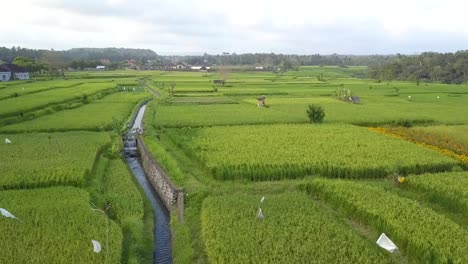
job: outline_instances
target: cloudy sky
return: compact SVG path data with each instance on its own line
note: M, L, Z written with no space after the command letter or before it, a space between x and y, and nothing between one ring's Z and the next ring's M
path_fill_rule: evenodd
M114 47L149 48L160 54L193 54L231 52L243 53L250 52L265 52L307 54L329 54L333 53L348 54L383 54L398 53L411 54L427 51L449 52L468 49L468 1L458 0L309 0L141 0L2 0L2 22L0 26L0 46L18 46L31 48L66 49L77 47Z

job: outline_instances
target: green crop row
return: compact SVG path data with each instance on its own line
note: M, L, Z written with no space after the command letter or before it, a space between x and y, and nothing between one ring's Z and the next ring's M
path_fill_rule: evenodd
M86 100L88 96L117 87L115 83L86 83L81 85L65 88L59 88L37 93L7 99L2 101L2 107L0 110L0 117L5 117L23 114L28 111L32 111L44 107L77 99Z
M17 217L20 221L10 218L0 217L1 248L0 263L20 264L27 263L47 263L51 264L68 263L120 263L121 257L122 232L116 223L109 221L109 231L107 236L107 223L105 215L96 211L91 207L88 193L84 190L68 187L55 187L35 190L12 190L0 192L0 205ZM91 240L96 240L100 242L102 250L99 254L94 252ZM106 246L108 238L109 247Z
M143 218L144 211L143 208L143 201L140 193L131 178L132 176L124 162L121 159L111 160L104 177L105 186L103 191L106 195L106 200L112 203L112 210L116 216L116 218L122 221L132 218L139 220Z
M122 159L109 160L101 156L95 175L97 181L91 185L91 189L97 198L96 202L103 207L109 206L108 213L112 219L116 220L122 228L124 239L122 247L122 263L149 263L153 255L153 238L152 225L153 221L146 223L148 216L146 215L144 201L141 193L136 186L134 181L132 180L133 176Z
M404 253L421 263L468 263L468 256L466 252L468 245L468 232L453 221L429 208L421 206L418 202L402 197L378 187L371 186L361 183L342 180L317 179L303 186L309 193L322 197L330 203L366 223L387 234Z
M101 131L115 129L122 124L131 113L137 103L142 100L151 96L149 93L118 92L107 96L100 100L93 101L92 103L73 109L61 111L48 115L43 116L36 119L2 127L0 131L8 133L39 131L45 131L49 132L56 131L79 130L84 130Z
M70 185L81 186L84 182L85 177L92 168L97 154L105 145L110 144L110 139L109 134L105 133L73 132L61 133L48 134L44 133L28 134L3 134L0 149L0 158L1 162L0 171L0 189L23 188L42 186L61 185ZM4 144L5 138L11 139L12 144Z
M364 128L347 125L278 125L261 126L250 126L217 127L194 129L172 129L167 132L172 139L205 164L217 179L226 180L248 179L253 180L275 180L298 177L315 174L337 178L381 178L393 173L405 174L443 171L453 169L457 162L434 151L420 147L408 142L371 132Z
M202 222L202 233L208 258L210 263L390 263L388 256L372 242L363 239L346 225L338 221L331 214L320 211L318 207L307 195L300 193L290 193L286 194L267 196L264 202L261 206L264 216L263 220L256 218L260 197L240 194L230 196L212 197L206 198L203 204L201 216Z
M455 211L460 211L468 213L468 172L453 172L451 173L427 174L409 177L407 184L413 189L421 191L431 199Z
M243 103L244 104L219 104L197 105L192 104L182 105L167 105L159 106L156 115L156 121L155 125L159 127L176 127L220 125L229 125L234 124L238 125L251 124L268 124L279 123L306 122L305 112L300 116L292 116L285 112L278 111L270 108L260 108L255 105Z
M53 81L30 82L28 83L19 83L16 85L10 86L5 89L0 89L0 100L12 97L17 97L28 94L35 93L58 88L64 88L76 86L83 83L83 81L75 80L66 81L60 80L55 80Z

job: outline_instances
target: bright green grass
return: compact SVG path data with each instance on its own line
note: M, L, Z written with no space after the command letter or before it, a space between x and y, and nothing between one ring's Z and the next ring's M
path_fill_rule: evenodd
M204 200L201 216L203 238L210 263L371 263L390 263L388 255L373 243L365 240L351 230L345 224L338 222L334 216L321 211L318 207L307 195L300 193L287 193L289 194L273 195L267 196L262 206L265 218L261 220L256 218L260 197L241 194L217 197L210 197Z
M23 83L19 83L15 85L10 86L5 89L0 89L0 100L11 97L16 97L31 93L35 93L47 90L58 88L62 88L75 86L84 82L82 81L73 80L69 81L59 80L52 81L33 82Z
M269 108L259 108L255 105L249 104L222 104L217 105L184 105L162 106L157 107L154 125L161 127L175 127L198 126L220 125L243 124L261 124L295 122L305 122L305 113L302 117L291 116L286 113Z
M115 71L83 71L67 72L66 75L67 78L81 78L85 79L104 78L124 78L145 77L151 75L159 74L157 73L159 72L151 71L135 71L121 70L117 70Z
M329 97L318 97L316 98L273 98L269 100L266 100L266 104L274 106L275 105L294 105L298 104L303 105L313 104L330 103L336 103L337 99ZM257 105L258 101L257 99L246 99L242 100L244 101L251 104Z
M110 136L106 133L74 132L60 133L48 134L44 133L26 134L2 134L2 143L0 145L0 158L1 162L0 171L0 189L22 188L42 186L61 185L69 185L82 186L86 175L91 170L94 163L97 152L106 145L110 143ZM10 139L13 143L7 144L3 143L4 138Z
M467 102L465 98L449 99L444 102L419 102L409 101L403 98L375 97L366 96L361 98L362 104L356 104L348 103L337 100L325 100L321 97L317 98L311 98L307 103L302 99L290 104L280 103L276 104L275 99L267 100L267 104L272 109L287 113L293 117L302 117L305 122L307 117L304 113L308 103L315 103L321 105L325 110L326 115L325 122L335 122L367 125L391 123L400 120L408 120L416 122L434 122L452 124L468 123L468 109L465 104Z
M298 71L289 71L284 75L293 76L307 76L316 77L321 74L324 74L326 78L342 78L365 77L367 74L368 68L365 66L353 66L349 67L329 66L301 66Z
M56 103L59 103L81 98L106 90L112 89L116 87L116 84L112 83L88 83L77 86L66 88L54 89L38 93L26 95L1 101L0 116L5 116L18 115L22 112L30 111Z
M322 197L334 206L370 225L387 234L406 255L420 263L468 263L468 257L465 251L468 246L468 231L445 216L438 213L427 207L422 206L416 201L398 196L381 188L355 182L340 180L317 179L305 185L305 189L313 195Z
M206 165L216 178L226 180L242 179L259 180L274 180L299 177L304 175L317 174L330 177L361 178L381 178L393 173L407 174L412 173L434 172L449 170L456 166L457 162L434 151L417 146L411 143L388 137L369 131L365 128L348 125L258 125L252 126L217 127L194 129L172 129L167 134Z
M41 131L56 131L79 130L90 130L94 131L111 130L116 126L120 126L128 117L139 101L152 96L149 92L138 93L128 92L119 92L107 96L100 100L95 101L91 103L75 109L60 111L53 114L43 116L36 119L2 127L0 131L12 133L20 132Z
M216 97L212 96L214 97L176 97L169 102L172 104L233 104L237 103L237 102L226 97L222 97L220 96Z
M330 123L346 123L364 125L376 125L393 123L402 120L408 120L415 123L428 123L433 122L447 124L468 124L468 109L466 105L468 97L445 97L439 101L434 97L431 102L427 101L409 101L405 98L400 97L366 96L361 97L362 103L358 104L347 103L331 97L298 97L266 96L267 109L260 109L256 108L257 100L257 95L252 95L242 100L250 105L187 106L159 106L157 125L172 127L214 125L220 125L282 123L304 123L308 122L305 110L309 104L319 104L324 108L326 113L325 122Z
M0 263L22 264L31 263L120 263L121 255L122 233L118 225L111 221L109 227L109 245L107 249L106 218L102 213L92 210L89 196L86 191L69 187L56 187L34 190L13 190L0 192L0 206L8 210L22 221L0 217L0 232L2 236L0 243L2 250L0 256ZM103 250L98 254L93 252L93 246L91 240L99 241Z

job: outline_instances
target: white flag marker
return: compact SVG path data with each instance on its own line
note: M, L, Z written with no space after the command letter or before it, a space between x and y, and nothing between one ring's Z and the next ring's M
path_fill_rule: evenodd
M386 233L382 233L378 239L376 243L381 247L390 252L393 253L398 250L397 246L384 234Z
M264 217L263 213L261 208L260 207L257 215L258 218L262 220Z
M15 219L19 221L19 219L15 217L15 216L5 209L4 208L0 208L0 212L2 216L3 215L5 217Z
M11 144L11 140L7 138L5 140L5 144Z
M92 244L93 244L94 252L96 253L100 253L102 248L100 243L96 240L91 240Z
M260 203L261 203L265 200L265 196L264 195L261 199Z

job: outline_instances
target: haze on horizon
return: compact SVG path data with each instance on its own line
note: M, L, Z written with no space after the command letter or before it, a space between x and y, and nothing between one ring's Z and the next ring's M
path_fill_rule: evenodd
M357 0L351 1L337 0L317 1L295 0L286 1L268 0L239 0L235 1L201 0L194 1L184 0L175 1L131 0L17 0L2 2L2 9L9 11L2 14L3 20L9 22L0 24L0 46L17 46L33 48L64 50L79 47L118 47L151 49L159 54L170 55L234 52L239 53L271 52L293 54L396 54L413 54L426 51L449 52L468 49L468 31L466 13L468 2L459 0L416 0L412 1L394 0Z

